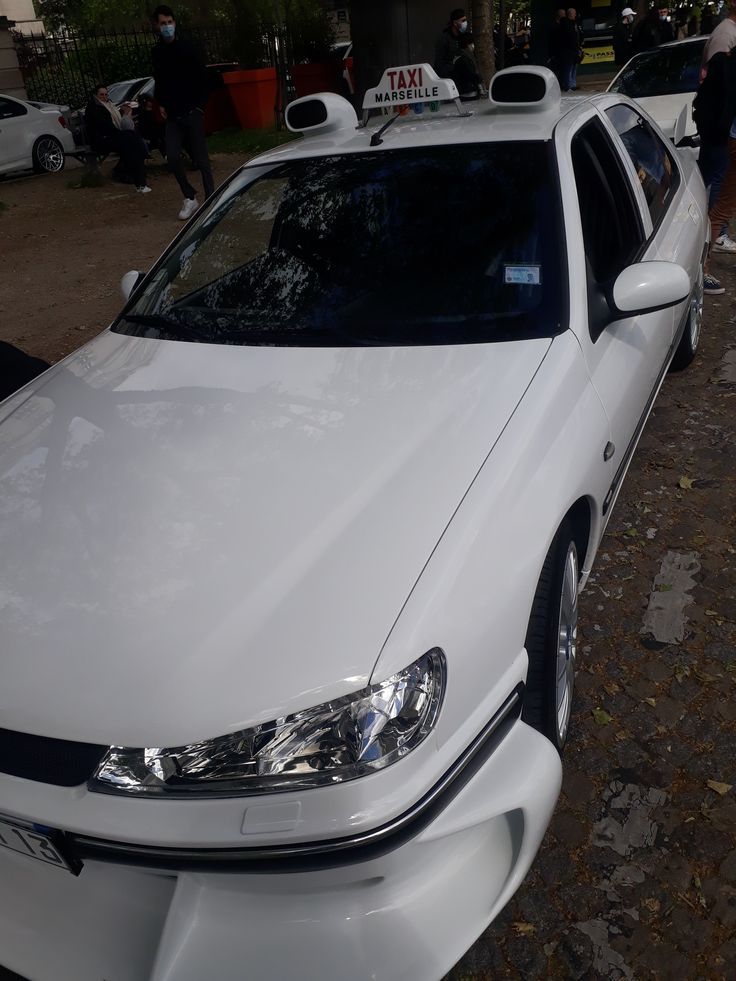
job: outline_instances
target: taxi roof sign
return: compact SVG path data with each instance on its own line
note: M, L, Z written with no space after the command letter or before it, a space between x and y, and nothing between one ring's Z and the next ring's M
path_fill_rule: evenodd
M365 112L372 109L396 108L422 102L459 100L459 93L454 81L450 79L440 78L432 67L426 63L389 68L385 70L378 86L367 90L365 94L362 107Z

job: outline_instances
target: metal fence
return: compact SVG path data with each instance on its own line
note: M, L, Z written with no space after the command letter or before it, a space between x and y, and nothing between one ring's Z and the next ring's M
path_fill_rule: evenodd
M151 75L151 52L156 36L149 30L132 29L124 31L94 31L64 30L49 34L28 34L14 33L14 41L26 89L30 99L67 105L74 109L85 106L91 89L98 83L111 84L118 81ZM197 31L195 37L207 64L238 62L247 67L277 66L279 46L273 33L243 40L224 28L214 27Z

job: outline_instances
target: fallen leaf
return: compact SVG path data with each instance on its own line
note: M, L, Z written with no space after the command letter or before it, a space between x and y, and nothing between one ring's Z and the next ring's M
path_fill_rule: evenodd
M518 935L532 935L535 931L535 926L529 923L518 921L520 922L514 922L513 926Z
M638 537L638 533L636 529L632 527L628 529L624 532L624 536L632 538Z
M618 742L627 742L631 740L631 734L626 730L621 730L616 733L614 738Z
M654 707L656 706L656 700L652 697L648 697L644 699L644 701L651 706Z
M726 794L731 790L733 785L713 780L707 780L707 786L722 796Z
M692 539L693 544L700 547L706 544L708 540L706 536L702 534L697 534Z
M679 478L678 486L683 489L692 489L693 485L693 480L687 476L684 475Z
M653 913L659 912L660 906L660 901L653 897L652 898L648 898L643 901L643 905L649 910Z
M612 720L612 716L600 707L595 707L592 711L593 718L597 725L602 726L607 726Z
M656 591L661 592L667 592L673 590L673 585L663 583L656 586Z
M613 695L617 694L621 690L619 685L614 681L610 681L603 684L604 689L608 694Z

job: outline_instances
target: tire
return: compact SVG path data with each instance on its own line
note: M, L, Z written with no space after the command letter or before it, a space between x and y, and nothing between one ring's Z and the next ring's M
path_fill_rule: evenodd
M52 136L46 135L38 138L34 144L32 154L33 170L37 173L57 173L64 169L65 163L64 150L59 140Z
M672 371L679 371L688 367L694 359L698 348L702 324L703 312L703 283L701 274L698 286L690 302L690 310L687 324L674 355L670 366Z
M547 555L540 576L530 617L526 640L529 664L522 719L552 741L559 753L563 751L568 735L574 685L577 633L579 568L578 563L578 549L571 524L567 520L560 529Z

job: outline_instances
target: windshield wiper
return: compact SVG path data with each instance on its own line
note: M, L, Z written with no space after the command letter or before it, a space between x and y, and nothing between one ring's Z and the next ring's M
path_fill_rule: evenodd
M212 341L212 333L190 323L180 321L162 314L142 314L128 313L123 315L121 319L143 326L155 328L166 332L176 338L181 335L205 341Z

